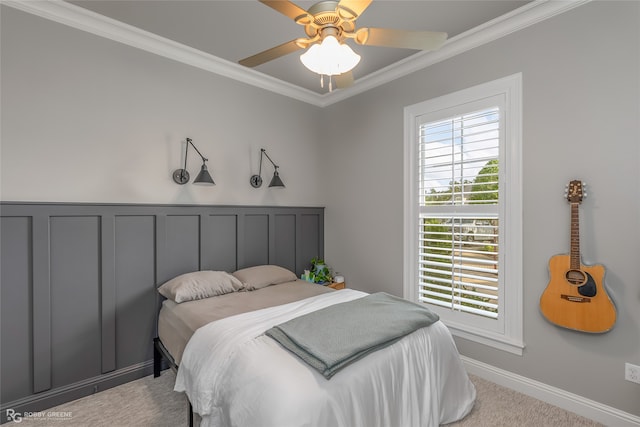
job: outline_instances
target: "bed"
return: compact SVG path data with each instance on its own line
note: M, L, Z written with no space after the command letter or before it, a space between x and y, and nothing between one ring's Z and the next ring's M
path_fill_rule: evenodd
M350 289L337 290L298 280L294 273L277 266L256 266L230 274L222 272L196 272L169 282L158 289L165 297L158 319L158 336L155 340L154 375L160 375L160 358L164 357L177 370L175 390L186 393L190 403L190 412L199 413L202 427L251 426L269 427L304 426L315 427L436 426L460 420L473 408L475 389L465 371L450 333L443 323L435 318L429 326L418 328L354 360L330 376L317 369L274 338L271 331L308 318L317 322L327 310L338 310L379 296ZM319 335L339 337L338 330L350 330L351 320L340 329L341 315L331 315L332 327L317 326ZM375 317L366 324L376 325Z

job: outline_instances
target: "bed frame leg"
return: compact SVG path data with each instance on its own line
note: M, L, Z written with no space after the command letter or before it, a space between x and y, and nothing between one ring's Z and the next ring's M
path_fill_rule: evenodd
M161 371L162 355L159 349L158 348L158 344L159 338L154 338L154 351L153 372L154 378L156 378L160 376Z
M175 372L177 372L178 368L173 359L168 353L161 342L159 337L153 339L154 356L153 367L154 378L160 377L162 366L162 359L166 358L171 368ZM194 427L194 418L193 407L190 401L187 398L188 404L188 423L189 427Z

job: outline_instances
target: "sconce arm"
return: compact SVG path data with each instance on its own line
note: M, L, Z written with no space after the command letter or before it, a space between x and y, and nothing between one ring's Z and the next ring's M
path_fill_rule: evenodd
M186 140L188 144L190 144L200 156L204 162L208 161L209 160L202 155L202 154L193 143L191 138L187 138ZM186 168L186 154L185 156L185 170ZM188 146L187 147L188 149Z
M277 169L279 166L276 165L266 152L266 150L262 148L261 149L261 153L265 155L275 168Z

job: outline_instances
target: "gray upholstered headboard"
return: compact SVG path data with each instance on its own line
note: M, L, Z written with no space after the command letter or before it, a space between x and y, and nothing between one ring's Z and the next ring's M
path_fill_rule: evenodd
M167 280L185 272L208 269L230 271L259 264L277 264L300 274L314 256L324 256L324 208L286 207L46 203L18 203L4 202L0 205L1 335L5 345L1 346L2 371L1 375L2 415L6 408L24 411L37 411L151 373L156 319L159 298L155 288Z

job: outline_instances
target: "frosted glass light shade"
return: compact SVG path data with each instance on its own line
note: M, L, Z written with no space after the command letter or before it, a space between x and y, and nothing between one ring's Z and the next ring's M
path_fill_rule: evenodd
M346 44L340 44L334 36L328 36L319 44L314 44L303 54L300 57L301 62L310 70L321 75L338 75L352 70L359 62L361 57L357 54Z

